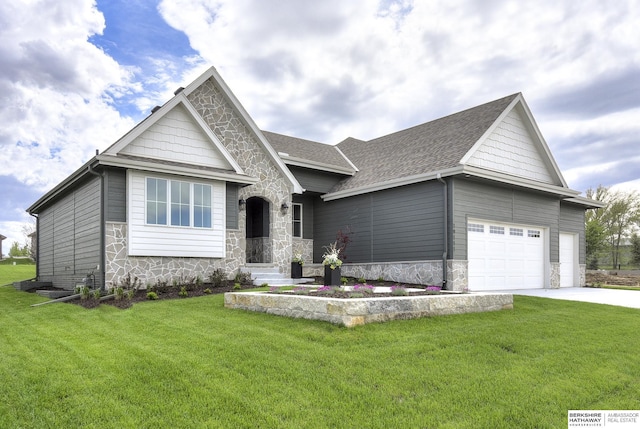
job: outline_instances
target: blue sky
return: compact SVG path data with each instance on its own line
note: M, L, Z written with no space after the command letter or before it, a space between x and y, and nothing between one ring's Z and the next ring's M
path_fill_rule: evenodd
M306 0L255 1L247 0L168 0L164 1L86 0L11 0L0 3L0 216L0 234L10 237L3 243L5 254L12 241L24 242L22 227L34 221L24 211L40 196L148 115L151 108L168 100L178 86L184 86L213 64L256 122L263 129L334 144L349 136L367 140L517 92L522 92L570 188L582 191L602 184L627 191L640 189L640 48L640 1L542 0L535 2L452 0L447 2Z

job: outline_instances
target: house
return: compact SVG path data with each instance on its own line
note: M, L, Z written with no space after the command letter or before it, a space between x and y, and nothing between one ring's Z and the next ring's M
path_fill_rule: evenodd
M320 274L323 248L336 240L338 230L351 234L342 275L411 283L442 284L452 290L539 288L584 285L585 263L584 210L600 207L598 202L579 196L579 192L569 189L521 94L516 94L367 142L350 137L334 146L260 130L214 68L208 70L103 152L95 156L27 209L37 220L38 278L68 289L90 272L97 284L110 289L129 274L147 284L179 278L205 276L220 267L231 276L239 270L251 271L268 264L288 277L292 255L299 253L306 257L305 275Z

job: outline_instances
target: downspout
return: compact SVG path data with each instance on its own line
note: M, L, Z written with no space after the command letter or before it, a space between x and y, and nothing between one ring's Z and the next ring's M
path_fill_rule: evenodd
M444 214L443 218L444 228L444 233L443 252L442 256L443 272L442 276L443 280L442 285L442 289L445 290L447 289L447 284L448 280L447 275L447 267L448 245L448 186L446 181L442 179L441 175L439 172L437 175L437 180L441 182L444 186Z
M39 256L40 248L40 241L39 216L36 215L30 212L27 213L36 219L36 250L35 254L36 266L36 280L40 281L39 280L39 266L40 260Z
M101 275L100 289L103 293L105 290L105 264L106 260L105 247L105 209L104 205L105 191L104 174L96 172L90 164L88 167L88 172L100 178L100 238L99 242L100 250L100 262L99 271ZM95 283L95 276L94 281Z

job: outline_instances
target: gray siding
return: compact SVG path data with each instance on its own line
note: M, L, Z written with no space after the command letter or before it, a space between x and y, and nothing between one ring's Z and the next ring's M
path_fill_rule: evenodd
M299 167L289 166L289 169L304 189L311 192L326 193L330 191L339 181L343 179L347 175L340 175L333 173L325 172Z
M468 218L477 218L502 222L525 224L545 227L549 228L550 262L557 262L559 258L559 240L558 236L559 228L560 204L558 198L530 192L460 179L454 179L452 189L452 217L455 239L455 244L452 254L454 259L467 260L467 234L466 227Z
M39 218L39 229L40 250L39 271L40 279L44 281L52 281L54 286L70 289L90 271L95 269L97 265L102 265L100 247L100 178L94 177L61 198L51 206L41 211ZM98 269L96 273L96 284L101 284L102 279Z
M105 214L107 222L126 222L126 170L122 169L111 169L106 171L105 172L105 183L106 203Z
M226 229L239 229L238 222L239 199L238 197L238 185L231 183L226 183Z
M578 233L579 237L579 264L586 264L585 222L585 211L584 207L578 206L568 203L560 203L560 217L559 232Z
M302 204L302 216L303 226L302 231L304 239L313 239L314 235L314 205L316 200L320 200L318 196L302 195L293 195L293 203L297 203Z
M443 185L437 182L429 182L381 191L365 195L327 202L317 201L314 222L314 262L320 262L324 251L323 247L336 240L336 234L339 229L352 231L352 240L347 249L347 262L377 262L427 260L440 259L443 251Z

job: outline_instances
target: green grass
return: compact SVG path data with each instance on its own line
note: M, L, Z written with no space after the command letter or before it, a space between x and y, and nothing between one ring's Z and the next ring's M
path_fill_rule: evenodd
M35 277L36 270L34 262L28 263L24 263L23 260L16 261L17 265L13 265L11 260L3 260L0 264L0 286L11 284L15 281L27 280Z
M566 428L568 409L640 409L640 351L639 310L532 297L515 297L515 310L390 322L347 329L320 322L225 309L221 294L183 300L144 302L122 311L105 305L91 311L68 303L29 307L44 298L0 286L0 427L174 428L301 428L345 427L350 428Z

